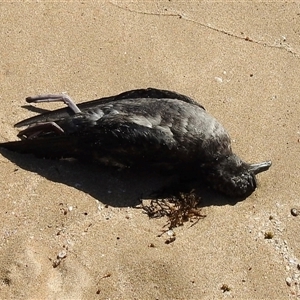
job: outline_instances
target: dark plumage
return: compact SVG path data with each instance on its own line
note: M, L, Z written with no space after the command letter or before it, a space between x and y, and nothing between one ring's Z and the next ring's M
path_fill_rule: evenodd
M119 95L86 102L77 105L66 95L45 95L26 98L27 102L64 101L69 107L45 113L19 122L15 127L29 126L18 134L22 141L2 143L0 146L21 153L32 153L40 157L51 158L73 157L80 159L92 158L103 164L121 167L149 167L176 173L184 177L191 174L206 180L215 189L228 195L242 197L250 195L256 188L255 174L266 170L272 165L270 161L251 165L244 162L232 152L229 135L219 122L207 113L203 107L195 101L188 97L174 92L150 88L125 92Z

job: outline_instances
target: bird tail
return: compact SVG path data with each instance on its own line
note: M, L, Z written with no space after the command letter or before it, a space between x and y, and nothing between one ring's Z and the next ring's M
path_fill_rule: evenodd
M0 147L16 152L26 154L32 154L38 157L43 158L49 158L56 159L63 158L78 157L83 153L80 153L80 149L78 146L78 140L76 137L64 136L54 136L56 137L51 137L39 139L29 139L17 141L10 142L0 143Z

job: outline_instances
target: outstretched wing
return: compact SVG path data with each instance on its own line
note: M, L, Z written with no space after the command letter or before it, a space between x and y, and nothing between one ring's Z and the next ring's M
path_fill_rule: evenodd
M128 99L146 98L159 99L165 98L166 99L174 99L196 105L203 109L205 108L192 99L184 95L171 91L152 88L145 89L138 89L125 92L115 96L108 97L77 104L78 108L82 111L90 110L96 107L101 104L102 105L116 101ZM26 126L37 123L42 122L55 122L60 119L66 118L66 117L74 115L74 112L70 108L66 107L59 109L44 113L40 115L29 118L15 124L15 127L19 127Z

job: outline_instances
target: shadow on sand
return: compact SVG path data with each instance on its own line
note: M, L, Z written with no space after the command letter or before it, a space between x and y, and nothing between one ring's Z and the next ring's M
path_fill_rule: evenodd
M141 199L155 199L158 195L154 191L163 191L163 196L166 198L175 193L174 186L178 192L188 192L194 188L196 192L201 198L201 206L219 205L233 205L244 199L232 199L224 196L196 182L182 184L173 177L160 175L153 171L140 171L127 169L120 171L116 169L105 167L95 164L81 162L74 160L52 160L35 158L33 155L19 154L0 148L0 153L19 167L28 171L36 173L51 181L62 183L87 193L102 203L115 207L122 207L135 206L141 203ZM164 188L172 186L171 188Z

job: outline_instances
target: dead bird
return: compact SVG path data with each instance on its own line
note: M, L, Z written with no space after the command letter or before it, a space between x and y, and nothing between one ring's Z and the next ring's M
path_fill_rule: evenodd
M233 197L247 197L257 188L256 174L268 170L271 165L271 161L254 164L245 163L236 155L232 151L230 138L227 132L219 122L205 111L204 107L189 97L171 91L148 88L128 91L115 96L94 100L76 105L67 94L57 94L41 95L25 98L28 103L63 101L68 107L44 113L24 120L16 124L15 127L28 127L18 133L18 137L22 140L11 142L1 143L0 147L22 153L31 153L39 157L61 159L59 158L93 159L100 163L121 168L153 168L159 171L167 170L181 176L192 175L206 181L209 185L220 192Z

